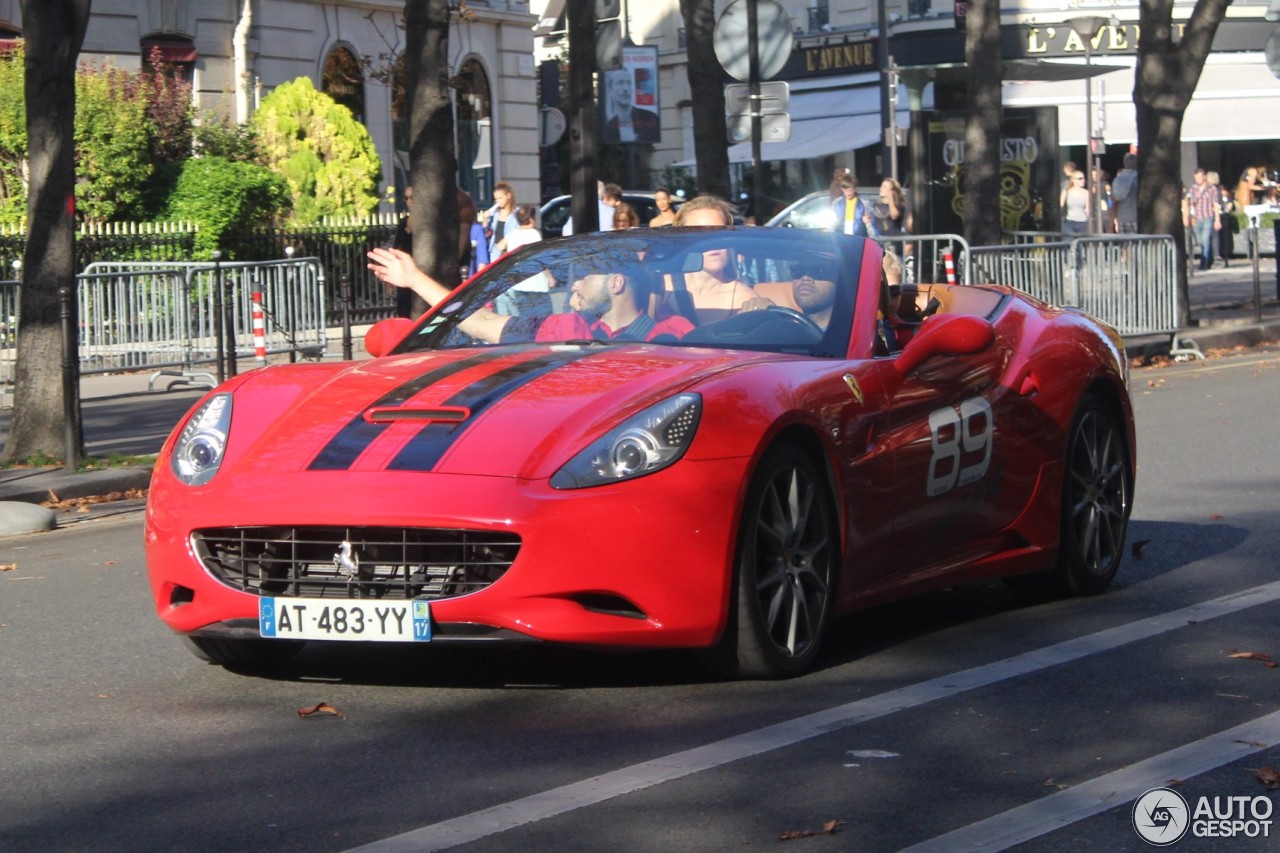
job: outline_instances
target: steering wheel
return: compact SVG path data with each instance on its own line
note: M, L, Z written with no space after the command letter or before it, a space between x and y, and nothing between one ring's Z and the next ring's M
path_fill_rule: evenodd
M726 318L702 325L685 335L681 342L692 345L707 344L730 347L742 344L761 347L780 346L811 346L820 342L824 336L823 330L807 316L795 310L775 305L770 305L761 309L740 312Z
M799 311L783 306L771 305L766 307L763 311L781 315L803 327L814 335L816 340L821 340L826 332L809 316Z

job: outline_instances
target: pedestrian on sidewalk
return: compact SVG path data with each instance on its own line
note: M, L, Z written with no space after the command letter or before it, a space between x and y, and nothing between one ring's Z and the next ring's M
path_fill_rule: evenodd
M1123 160L1123 167L1117 174L1112 184L1112 198L1114 202L1112 209L1113 224L1115 232L1121 234L1138 234L1138 200L1139 174L1137 170L1137 156L1132 153L1125 153Z
M1187 194L1189 222L1198 248L1200 270L1207 270L1212 266L1214 247L1214 233L1221 228L1219 194L1216 185L1208 183L1206 170L1202 167L1197 167L1194 173L1192 186Z
M1087 232L1091 212L1090 203L1090 195L1085 186L1085 173L1077 169L1069 178L1070 183L1063 188L1060 197L1060 206L1062 213L1062 231L1069 234L1083 234Z
M1233 253L1233 235L1239 226L1235 216L1235 205L1233 193L1226 187L1221 184L1219 174L1215 171L1210 171L1207 176L1207 181L1218 188L1220 211L1219 215L1220 227L1217 233L1217 257L1221 258L1224 268L1229 267L1229 259Z

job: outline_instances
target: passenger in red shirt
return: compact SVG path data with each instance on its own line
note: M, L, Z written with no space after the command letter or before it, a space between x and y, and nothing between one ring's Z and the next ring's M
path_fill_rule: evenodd
M648 306L650 291L639 278L625 273L590 273L573 281L570 302L573 312L546 316L514 316L495 312L489 308L481 308L459 323L458 328L472 337L491 343L546 342L589 339L651 341L667 334L678 340L694 328L685 317L673 316L655 322L641 306ZM369 267L380 280L401 287L411 288L431 306L449 295L450 290L416 267L411 256L396 249L374 249L369 254Z
M543 318L512 318L501 330L500 342L507 343L528 339L529 329L533 329L534 339L541 342L589 339L651 341L666 334L678 340L694 328L691 322L682 316L671 316L655 322L639 305L648 303L648 293L634 277L616 273L587 275L575 281L571 288L570 305L575 309L572 313L558 314Z

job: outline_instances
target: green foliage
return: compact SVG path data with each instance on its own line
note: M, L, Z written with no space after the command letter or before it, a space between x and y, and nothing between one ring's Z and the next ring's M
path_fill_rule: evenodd
M146 101L135 76L114 67L77 73L75 131L78 178L76 196L77 211L89 220L96 221L136 218L142 209L146 185L154 169L151 157L152 136Z
M195 250L196 258L207 258L213 250L221 248L228 233L235 229L243 229L266 224L288 206L289 190L284 178L263 166L217 157L191 158L184 164L181 175L169 200L167 215L170 219L195 221L199 226Z
M253 119L267 165L286 176L292 197L294 221L299 224L310 224L331 215L364 215L373 211L378 203L377 188L381 173L381 165L368 131L356 121L350 111L316 89L308 78L301 77L278 87L263 100Z
M26 213L26 193L24 169L27 152L25 101L23 96L25 76L23 51L19 48L0 53L0 222L7 224L24 221Z
M176 169L164 167L190 155L193 118L190 102L190 87L157 63L151 70L140 74L110 67L82 69L76 74L77 100L75 131L77 174L77 212L90 221L148 219L162 208ZM25 171L27 154L24 53L20 47L0 54L0 223L23 222L26 215Z
M212 113L206 113L194 129L196 151L201 155L219 157L227 160L243 162L257 162L262 158L256 130L251 124L234 125L223 118Z

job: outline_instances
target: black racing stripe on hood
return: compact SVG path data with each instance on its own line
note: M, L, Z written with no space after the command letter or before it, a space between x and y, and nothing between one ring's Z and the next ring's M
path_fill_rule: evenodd
M391 423L371 423L365 420L362 411L341 429L318 454L309 466L309 470L346 470ZM510 354L513 349L504 347L498 350L488 351L472 357L455 361L424 373L386 393L368 408L377 407L400 406L428 387L464 370Z
M445 406L468 408L470 415L466 420L456 423L432 423L424 426L390 463L389 470L430 471L477 416L489 407L533 380L562 366L590 354L585 350L566 352L552 352L496 372L461 391L445 402Z

